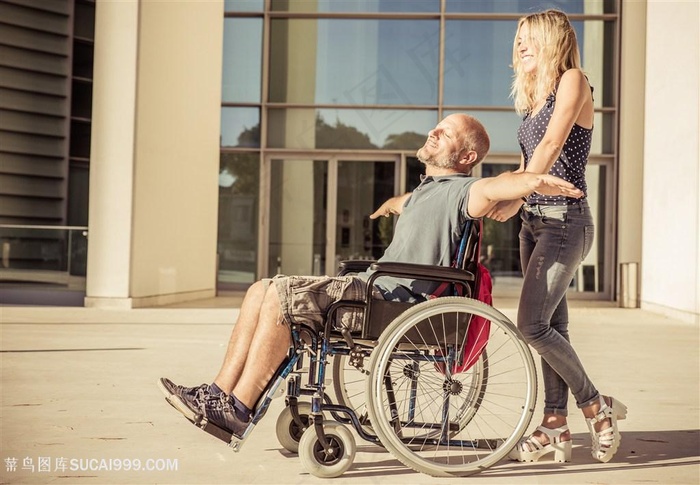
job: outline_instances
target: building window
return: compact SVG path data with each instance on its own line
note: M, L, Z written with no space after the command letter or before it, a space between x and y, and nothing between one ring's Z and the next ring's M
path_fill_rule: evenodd
M619 0L494 1L488 0L362 0L268 1L226 0L222 108L222 154L257 154L259 162L251 166L264 189L258 207L260 221L277 199L271 193L278 168L290 166L288 160L310 160L317 175L307 179L316 185L303 188L331 200L343 189L333 174L334 161L357 154L396 165L392 178L396 193L413 188L423 167L415 158L415 150L424 143L426 134L444 115L463 111L480 119L491 135L491 154L480 169L482 175L493 175L517 167L521 159L515 132L520 122L510 98L512 44L519 16L531 12L555 7L569 14L576 29L585 70L595 91L595 130L588 174L591 202L597 214L597 245L571 290L610 295L612 273L610 221L613 216L611 193L616 163L617 103ZM519 278L517 220L497 228L487 223L488 259L501 282ZM316 231L301 260L309 260L308 273L314 272L314 255L321 255L321 266L329 273L333 268L325 262L355 236L347 227L336 235L337 248L323 249L324 233ZM263 227L258 231L257 278L274 273L278 248L273 247L274 228ZM321 201L313 206L318 217Z

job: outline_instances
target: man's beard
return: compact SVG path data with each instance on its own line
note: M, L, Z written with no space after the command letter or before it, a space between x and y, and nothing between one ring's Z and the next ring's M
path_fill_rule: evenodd
M433 166L438 168L451 169L457 169L457 162L459 158L459 153L454 153L442 157L438 157L429 155L422 155L423 147L417 151L417 158L424 164Z

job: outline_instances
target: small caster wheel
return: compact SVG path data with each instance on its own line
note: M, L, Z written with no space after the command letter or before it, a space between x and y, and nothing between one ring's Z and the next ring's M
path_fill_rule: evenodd
M313 426L307 429L302 436L299 445L299 456L303 466L310 474L320 478L333 478L342 475L353 463L356 452L356 444L354 436L348 428L339 423L331 421L324 424L325 435L330 444L329 452L324 451Z
M300 418L304 426L300 427L294 420L292 415L291 408L288 406L282 411L277 420L276 427L276 433L279 443L287 450L293 453L298 453L300 439L305 431L309 426L309 416L311 413L311 404L306 402L299 402L297 406Z

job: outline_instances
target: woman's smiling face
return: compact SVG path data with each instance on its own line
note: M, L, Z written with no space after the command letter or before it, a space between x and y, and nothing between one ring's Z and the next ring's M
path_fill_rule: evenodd
M523 23L520 28L517 38L517 47L523 72L529 73L533 73L537 70L538 50L530 35L530 30L527 23Z

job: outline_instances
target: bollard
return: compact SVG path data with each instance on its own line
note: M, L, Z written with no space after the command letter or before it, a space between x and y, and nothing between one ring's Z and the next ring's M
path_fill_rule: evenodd
M639 288L638 271L639 263L634 262L620 263L620 299L619 303L622 308L639 308Z

